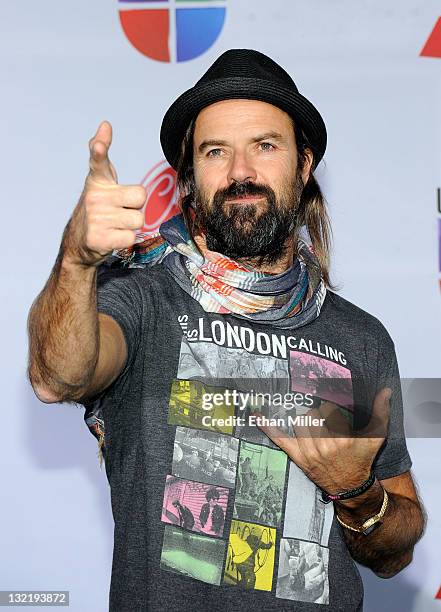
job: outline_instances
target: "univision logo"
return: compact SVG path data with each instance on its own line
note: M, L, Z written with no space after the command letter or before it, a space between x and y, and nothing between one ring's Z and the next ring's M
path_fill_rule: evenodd
M119 14L122 27L127 38L138 51L154 60L166 62L181 62L193 59L201 55L213 45L222 30L226 15L225 0L119 0Z

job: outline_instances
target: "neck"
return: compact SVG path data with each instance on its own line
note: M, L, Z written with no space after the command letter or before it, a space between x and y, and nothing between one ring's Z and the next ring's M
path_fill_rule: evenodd
M243 265L248 266L259 272L276 275L284 272L292 266L294 261L294 242L293 238L289 238L285 243L281 256L274 262L268 262L268 259L264 256L237 258L234 260ZM205 237L202 233L199 233L194 236L194 241L204 257L207 251L208 253Z

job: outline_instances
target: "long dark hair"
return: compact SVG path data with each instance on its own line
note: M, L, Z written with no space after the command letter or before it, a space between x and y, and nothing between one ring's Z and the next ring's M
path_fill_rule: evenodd
M301 195L298 211L298 222L295 231L298 235L301 226L306 226L316 256L319 263L325 284L330 288L335 288L330 280L329 268L330 264L330 253L332 232L325 199L318 183L311 171ZM181 145L181 153L176 166L177 175L178 203L183 215L189 234L193 238L195 229L189 210L194 201L195 191L195 186L193 164L193 141L196 119L192 119L189 125ZM298 162L298 172L302 170L307 159L307 149L313 150L304 133L294 120L290 117L293 126L297 148ZM295 236L294 245L298 241Z

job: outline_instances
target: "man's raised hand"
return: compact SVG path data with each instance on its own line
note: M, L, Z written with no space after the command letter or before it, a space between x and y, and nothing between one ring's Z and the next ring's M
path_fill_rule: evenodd
M112 128L109 122L103 120L94 136L89 142L90 156L89 166L90 170L85 182L84 190L63 235L63 258L72 263L87 266L97 266L111 254L114 249L128 248L134 244L136 239L136 230L141 228L145 222L142 210L146 197L145 187L138 185L118 185L116 171L109 159L108 153L112 140Z

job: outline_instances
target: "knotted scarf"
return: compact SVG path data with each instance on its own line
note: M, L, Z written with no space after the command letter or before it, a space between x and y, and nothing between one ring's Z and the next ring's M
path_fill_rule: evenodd
M208 251L202 256L186 229L183 215L179 214L160 225L159 232L153 235L139 235L139 241L131 247L115 252L121 266L144 267L162 263L178 284L208 312L224 314L228 313L263 324L269 324L282 329L293 329L307 324L318 316L326 294L326 290L319 264L311 246L303 238L298 239L297 256L293 265L287 270L278 274L259 272L217 252Z

